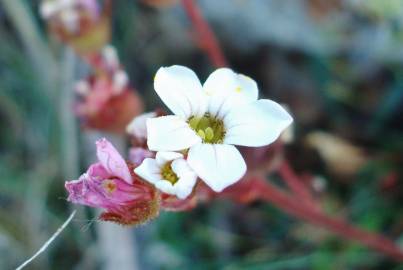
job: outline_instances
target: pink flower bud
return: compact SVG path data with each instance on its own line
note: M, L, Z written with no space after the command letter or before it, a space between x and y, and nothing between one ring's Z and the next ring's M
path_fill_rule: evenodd
M127 85L117 91L116 91L113 79L113 72L111 75L107 73L105 74L97 74L86 79L87 85L89 88L85 95L81 95L79 100L76 105L75 111L85 128L95 129L118 133L124 133L126 126L132 119L142 111L143 107L142 101L136 92Z
M65 186L69 194L68 199L70 202L104 209L105 211L99 218L103 220L116 222L125 225L135 225L143 223L157 216L159 212L160 204L160 196L158 191L151 185L144 181L133 173L132 165L127 164L110 142L105 139L102 139L97 142L97 154L99 162L91 165L87 171L77 180L66 182Z

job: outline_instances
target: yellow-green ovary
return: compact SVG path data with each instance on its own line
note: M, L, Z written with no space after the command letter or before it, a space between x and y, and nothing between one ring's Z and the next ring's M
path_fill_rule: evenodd
M212 117L208 114L203 115L205 116L199 117L194 116L189 118L188 122L190 127L197 133L199 137L201 137L204 143L210 143L212 144L223 143L225 135L225 130L224 125L222 120Z

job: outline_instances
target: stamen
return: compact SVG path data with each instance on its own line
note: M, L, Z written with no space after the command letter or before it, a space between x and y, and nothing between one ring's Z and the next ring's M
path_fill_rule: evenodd
M192 129L194 129L198 126L200 119L201 118L193 117L189 120L189 125L190 125Z
M200 129L200 131L199 129L197 133L204 141L206 137L206 136L204 131Z
M210 127L209 127L205 129L206 140L211 141L214 137L214 130Z
M210 144L222 143L225 135L225 129L223 121L214 117L211 117L208 113L201 117L191 117L188 121L189 125L197 134L202 139L204 143L212 143Z

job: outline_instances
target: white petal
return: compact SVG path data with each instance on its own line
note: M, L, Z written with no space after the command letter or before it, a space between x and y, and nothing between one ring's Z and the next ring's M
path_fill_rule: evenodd
M202 180L211 188L216 192L220 192L225 188L240 180L246 171L246 165L244 159L236 148L232 145L216 144L201 144L191 147L188 154L188 162L191 167Z
M169 109L175 114L187 120L190 116L201 115L205 113L207 101L202 90L201 84L195 73L190 69L183 66L175 66L160 68L157 72L154 79L154 88L158 95Z
M183 158L183 156L181 153L173 152L168 152L160 151L162 152L157 152L156 157L156 161L158 165L158 166L162 167L163 166L168 162L176 159Z
M142 163L142 164L134 169L134 172L142 178L147 181L154 184L161 180L162 180L160 168L157 163L155 159L150 158L146 158Z
M146 125L147 123L147 131L148 137L147 143L150 150L155 151L177 151L186 149L192 146L201 142L201 138L194 132L184 120L177 116L163 116L161 117L148 119Z
M126 128L126 132L129 134L138 138L145 139L147 138L147 130L146 123L147 119L152 118L157 116L158 115L154 112L148 112L134 118L129 124Z
M192 192L195 185L196 185L197 179L198 178L196 174L193 173L182 177L175 183L174 187L175 191L175 195L180 199L184 199L188 197Z
M230 111L224 119L224 123L226 130L226 134L224 139L224 143L231 144L257 147L267 145L275 141L280 136L281 132L291 124L293 120L289 113L277 103L273 101L265 99L262 99Z
M171 182L170 182L166 180L162 180L155 183L156 188L160 190L165 193L176 196L180 199L184 199L189 196L192 192L197 180L197 176L195 174L191 174L180 178L179 179L173 186Z
M175 192L174 185L173 187L172 183L166 180L161 180L155 183L155 187L165 193L172 195L176 195Z
M241 104L246 104L257 100L258 94L258 90L256 82L252 79L242 74L238 74L227 68L219 68L211 74L203 85L203 89L209 98L208 111L213 116L223 117L229 109L235 106L239 106Z
M174 187L175 191L175 196L176 194L178 198L183 199L190 195L197 181L198 176L197 175L190 167L186 161L187 160L181 159L177 159L172 162L171 166L173 171L176 173L179 178L179 180L175 183Z
M195 173L191 168L185 159L181 158L178 158L173 161L171 165L172 169L178 176L179 177L185 176L189 174L195 174Z

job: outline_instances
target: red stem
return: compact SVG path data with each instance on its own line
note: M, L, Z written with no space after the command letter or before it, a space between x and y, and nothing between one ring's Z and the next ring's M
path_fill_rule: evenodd
M311 223L324 228L347 239L356 241L366 246L395 259L398 261L403 261L403 251L390 240L384 236L361 229L348 223L343 220L330 217L306 205L301 203L293 197L285 193L272 184L262 179L259 183L260 198L265 201L270 202L280 209L287 213Z
M182 0L182 4L198 35L197 37L202 49L204 49L214 66L219 67L223 67L228 66L226 59L224 55L214 34L209 25L204 18L199 8L194 0Z
M320 208L318 204L313 197L308 187L303 182L295 173L286 159L285 159L278 170L278 171L284 181L291 190L300 199L309 206L319 211L320 211Z

